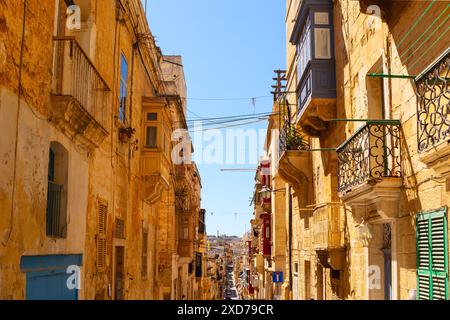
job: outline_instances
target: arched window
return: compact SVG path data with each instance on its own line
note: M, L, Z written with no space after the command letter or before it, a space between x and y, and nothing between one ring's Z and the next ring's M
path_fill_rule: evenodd
M67 233L67 211L68 177L68 152L59 142L51 142L49 152L48 175L47 207L46 210L46 233L48 237L65 238Z

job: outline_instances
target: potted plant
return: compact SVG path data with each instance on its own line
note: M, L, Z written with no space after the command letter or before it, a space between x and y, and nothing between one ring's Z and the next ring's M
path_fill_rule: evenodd
M129 142L135 133L136 131L135 129L129 126L130 127L126 127L124 126L119 128L119 140L124 143L125 143Z
M304 136L298 132L295 128L291 127L288 127L286 131L286 142L287 150L302 150L307 149L308 145L306 141Z

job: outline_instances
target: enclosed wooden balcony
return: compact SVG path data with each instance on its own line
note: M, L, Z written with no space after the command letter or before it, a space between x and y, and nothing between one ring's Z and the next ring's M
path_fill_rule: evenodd
M193 240L180 240L178 243L178 253L180 258L185 258L192 259L194 254L194 247Z
M307 134L313 137L319 136L321 132L327 129L329 121L336 117L336 85L333 30L333 4L331 0L302 0L290 40L291 44L297 47L296 63L297 67L297 122Z
M338 192L341 198L345 200L362 200L372 198L397 196L402 182L401 147L402 136L400 122L396 120L381 120L377 121L369 121L355 133L337 149L338 157Z
M265 214L261 215L262 223L260 235L260 251L264 258L270 258L271 256L271 218L270 214Z
M313 216L313 245L315 250L331 250L340 249L345 247L345 239L344 235L345 227L345 213L343 205L338 203L327 203L316 206Z
M93 63L75 39L71 37L53 38L54 50L54 61L52 87L51 111L52 113L51 120L59 130L66 134L69 138L77 140L80 144L90 149L98 147L108 135L108 117L110 109L110 90L108 86Z

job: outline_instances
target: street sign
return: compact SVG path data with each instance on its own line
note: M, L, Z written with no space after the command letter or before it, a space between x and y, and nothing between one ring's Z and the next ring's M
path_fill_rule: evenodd
M275 271L274 273L273 271L273 283L282 283L283 281L283 272L279 271Z

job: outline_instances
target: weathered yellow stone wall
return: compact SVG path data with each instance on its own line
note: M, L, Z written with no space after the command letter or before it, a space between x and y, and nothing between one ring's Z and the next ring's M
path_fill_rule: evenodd
M21 64L21 54L23 11L23 2L19 1L0 2L0 54L3 58L0 69L0 123L3 129L3 133L0 139L0 152L2 156L0 167L0 299L23 299L25 295L25 274L20 271L20 260L23 255L77 254L83 252L86 223L87 189L82 187L87 185L88 177L89 156L86 152L80 151L74 143L59 131L48 121L52 62L52 44L54 1L42 3L27 1L25 36L23 40L23 55ZM46 198L48 167L48 155L51 141L58 141L69 151L69 181L67 218L68 222L67 238L57 240L46 237L45 221L46 213ZM19 83L19 73L21 73L22 98L19 105L18 101ZM79 298L83 298L82 291Z
M80 299L113 299L115 287L114 247L123 246L125 250L123 299L152 299L173 298L174 282L177 278L178 260L176 253L177 227L174 204L173 166L170 157L170 140L173 116L170 112L165 118L167 148L162 165L159 169L169 185L156 203L145 203L143 193L141 150L145 142L142 97L155 97L163 81L155 49L150 53L145 45L134 46L138 40L136 32L148 33L148 43L157 49L143 19L137 31L133 28L137 20L144 17L141 5L135 0L123 4L123 20L116 20L116 2L107 0L95 0L82 7L82 31L67 31L67 35L74 35L111 91L107 107L108 136L98 148L89 151L79 146L48 121L51 90L55 1L40 3L28 0L22 69L22 98L19 111L17 102L23 5L21 1L0 2L0 121L3 131L0 141L1 160L0 167L0 299L21 299L25 297L25 274L19 270L20 257L26 255L83 254L82 287L78 294ZM68 238L55 240L47 238L45 229L48 152L51 141L59 141L69 152ZM122 52L128 61L127 125L136 130L129 144L120 142L118 135L120 124L118 120L120 61ZM98 270L96 241L99 199L108 205L106 270ZM142 243L143 229L148 231L147 274L142 274ZM117 239L114 235L116 217L125 220L125 239ZM182 266L184 276L182 286L188 286L187 265ZM200 202L200 187L192 195ZM195 216L192 223L197 223Z

